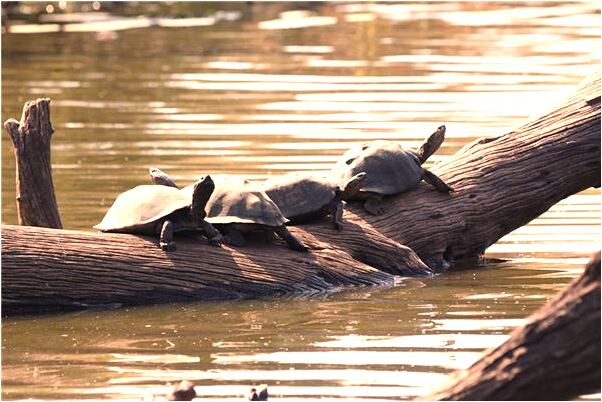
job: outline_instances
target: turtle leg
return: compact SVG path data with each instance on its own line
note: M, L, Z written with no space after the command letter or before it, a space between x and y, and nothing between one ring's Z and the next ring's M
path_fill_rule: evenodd
M303 252L308 250L308 247L304 244L287 229L285 225L281 225L283 226L276 227L274 230L275 233L284 240L286 241L290 248L294 250Z
M176 246L173 240L173 223L167 219L163 224L161 229L160 236L160 248L165 251L176 251Z
M433 173L428 170L423 168L422 171L422 179L430 184L435 187L438 191L447 193L455 191L454 189L448 185L441 179Z
M237 247L245 247L247 243L241 231L232 228L224 227L223 226L222 231L224 235L224 239L227 244Z
M178 188L174 180L167 174L159 169L154 167L149 167L149 175L153 184L168 186Z
M370 195L365 201L363 205L364 209L368 212L373 215L380 215L384 213L384 208L382 204L382 195Z
M270 230L263 230L259 232L261 236L260 236L262 240L263 241L268 244L272 244L274 241L274 232Z
M205 235L208 239L210 244L216 246L221 246L224 241L224 239L220 232L216 229L207 221L203 220L201 223L201 226Z
M343 222L342 218L343 214L343 210L345 205L345 201L337 200L333 200L329 206L329 211L332 217L333 224L336 229L340 231L343 227Z

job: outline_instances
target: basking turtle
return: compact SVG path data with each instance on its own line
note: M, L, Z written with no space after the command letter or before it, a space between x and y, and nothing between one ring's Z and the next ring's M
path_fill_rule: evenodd
M421 166L440 146L444 139L446 128L442 124L424 143L417 151L405 149L397 142L378 140L369 142L352 147L342 156L332 169L333 176L338 178L339 183L345 183L352 177L361 172L366 172L367 176L362 185L360 191L351 199L360 199L365 200L364 207L369 213L376 215L384 212L381 202L383 196L400 193L412 189L423 179L439 191L448 193L454 190L433 173Z
M263 232L270 239L274 233L286 241L290 248L299 251L305 251L309 249L287 229L285 225L288 221L277 206L259 186L250 183L244 179L226 175L214 175L216 186L206 206L207 214L206 221L216 226L227 238L230 244L241 247L246 244L243 234L251 232ZM175 183L171 177L157 168L150 168L149 173L153 183L177 188ZM191 185L179 191L190 193Z
M212 245L218 246L222 243L223 239L219 232L205 219L205 207L216 186L209 175L197 182L185 191L167 186L141 185L127 191L119 195L101 222L93 227L104 232L128 233L133 234L159 235L161 249L173 252L176 248L172 233L180 231L193 231L202 230Z
M367 175L363 172L355 175L349 179L340 187L332 180L328 178L309 174L292 173L268 179L263 184L263 189L279 208L285 217L293 223L301 223L331 214L335 228L341 230L343 225L342 216L345 203L342 199L350 199L356 196Z

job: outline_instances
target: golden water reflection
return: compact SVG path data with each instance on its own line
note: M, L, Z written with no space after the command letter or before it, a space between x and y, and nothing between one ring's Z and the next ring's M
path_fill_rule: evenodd
M327 171L341 153L358 142L383 138L417 147L440 123L448 126L446 142L428 163L439 163L476 138L501 135L563 100L592 66L599 65L600 8L598 2L562 3L441 2L423 3L311 3L302 11L297 3L215 3L216 10L197 10L193 18L133 18L123 15L81 15L62 21L58 14L42 17L43 24L11 24L2 36L2 116L19 118L24 101L45 95L52 98L54 182L63 221L67 229L91 230L120 191L148 181L147 168L154 165L172 174L178 183L190 184L200 172L240 174L255 180L290 171ZM427 394L444 381L453 369L467 367L488 348L498 345L531 313L581 272L589 254L600 247L600 191L591 189L563 200L530 224L509 234L488 249L487 257L509 259L494 266L469 267L434 278L400 278L392 288L358 289L274 299L150 307L2 320L2 400L42 399L47 400L140 400L141 394L165 393L165 382L187 379L196 382L198 394L214 401L244 397L250 384L269 383L271 395L289 400L404 400ZM13 156L10 143L2 140L2 223L16 223ZM181 7L201 7L195 3L181 3Z

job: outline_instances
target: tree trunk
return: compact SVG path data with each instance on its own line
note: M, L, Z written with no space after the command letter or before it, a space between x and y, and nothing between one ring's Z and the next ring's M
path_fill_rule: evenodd
M509 232L527 223L567 196L600 183L600 76L599 72L584 82L567 102L544 116L504 136L479 140L468 145L433 170L457 190L450 195L437 192L430 185L422 183L413 191L386 198L384 215L370 216L357 204L348 205L344 214L345 228L339 233L326 221L291 228L312 250L307 254L294 253L282 246L215 249L203 243L178 241L178 251L166 255L157 248L157 240L138 236L47 230L6 226L2 229L2 296L4 312L34 310L43 304L56 304L64 308L111 302L127 304L278 293L331 288L339 285L393 282L393 275L418 275L449 267L458 259L478 259L487 247Z
M468 369L457 374L451 379L454 384L426 398L428 400L570 400L584 394L600 392L601 358L600 252L598 252L587 265L583 274L552 300L532 315L525 326L516 329L505 343L493 350Z
M7 120L4 125L12 140L15 149L16 169L16 195L19 225L47 227L61 229L62 225L55 196L51 170L50 149L50 139L54 131L50 121L49 99L39 99L28 102L24 105L21 122L11 119Z

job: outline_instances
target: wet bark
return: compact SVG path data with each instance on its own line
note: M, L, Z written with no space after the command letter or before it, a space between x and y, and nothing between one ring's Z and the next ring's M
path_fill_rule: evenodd
M50 149L50 140L54 131L50 121L49 99L39 99L25 103L23 110L22 117L20 122L14 119L7 120L4 125L14 145L16 164L16 195L19 225L47 227L61 229L62 225L55 196L51 170Z
M479 259L487 247L503 236L540 215L561 199L592 186L600 186L600 76L598 72L584 82L567 102L540 118L503 136L475 141L432 170L457 190L450 195L440 193L424 182L410 192L386 198L384 215L374 216L367 214L359 204L350 204L345 211L343 232L335 231L327 220L291 228L292 232L310 246L309 254L294 253L280 243L274 246L255 246L242 249L212 248L203 241L178 240L178 251L166 255L157 248L157 239L137 236L49 230L4 226L2 232L2 296L4 312L34 310L41 306L57 304L64 308L107 303L134 304L193 299L207 299L285 293L294 291L330 289L338 285L392 283L395 275L418 275L452 266L456 259Z
M455 375L450 385L425 399L430 400L571 400L581 395L600 391L601 357L600 252L590 260L581 276L574 281L564 290L530 317L526 325L516 329L505 343L488 353L470 368Z

